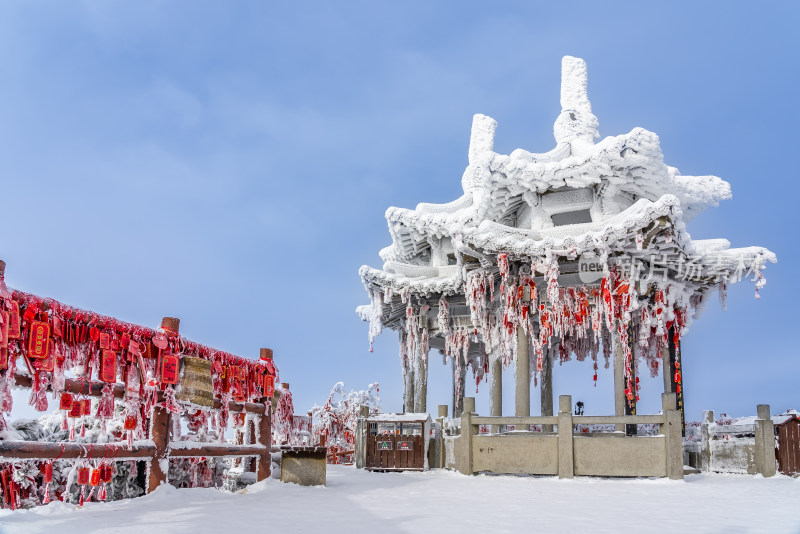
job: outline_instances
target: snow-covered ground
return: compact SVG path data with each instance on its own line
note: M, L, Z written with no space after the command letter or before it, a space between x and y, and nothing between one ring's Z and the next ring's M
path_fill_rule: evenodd
M146 497L111 503L91 503L81 508L56 502L30 511L0 511L0 530L3 534L70 533L194 533L238 534L248 532L287 531L369 533L414 532L623 532L737 532L800 533L800 480L778 475L770 479L736 475L690 475L684 482L646 479L622 480L579 478L573 480L504 476L466 476L442 470L419 473L371 473L344 466L328 466L328 487L300 487L271 480L248 487L246 494L232 494L212 489L177 490L167 486Z

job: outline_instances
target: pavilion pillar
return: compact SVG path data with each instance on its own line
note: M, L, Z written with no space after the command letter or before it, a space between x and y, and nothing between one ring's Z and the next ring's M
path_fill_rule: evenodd
M417 357L418 364L416 368L415 377L415 386L414 407L413 411L416 413L427 413L427 390L428 368L428 355L422 353L421 345Z
M414 412L415 406L415 376L414 361L403 362L405 367L404 400L404 413L410 413Z
M530 373L529 348L528 335L521 326L517 328L517 348L515 384L515 416L520 417L530 417Z
M543 348L543 355L542 370L540 378L540 383L541 387L540 394L541 416L553 416L553 400L552 377L552 368L553 364L549 348ZM542 432L553 432L553 425L542 425Z
M464 399L466 376L466 366L462 365L460 370L458 373L455 358L461 358L461 354L455 354L451 359L451 365L453 381L452 391L453 403L453 418L457 418L461 416L464 406Z
M665 375L667 370L669 371L669 376L664 378L666 382L667 377L670 382L671 392L675 394L676 405L674 409L679 410L681 417L681 431L683 436L685 436L685 415L683 391L683 372L681 354L680 339L675 337L675 326L671 326L668 331L668 350L669 366L665 368Z
M614 394L615 416L621 416L625 415L625 389L624 366L624 351L620 339L615 333L613 346L614 354L613 366L614 376ZM616 424L616 431L621 432L625 431L625 424Z
M502 415L502 369L503 371L502 359L498 353L488 355L490 359L490 372L489 376L490 386L490 415L498 417ZM500 427L494 424L491 431L495 433L500 432Z

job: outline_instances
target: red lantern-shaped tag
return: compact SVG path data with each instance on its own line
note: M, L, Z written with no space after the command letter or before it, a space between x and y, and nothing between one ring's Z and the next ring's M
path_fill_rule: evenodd
M9 311L9 326L8 339L19 339L21 335L19 303L15 301L11 301L11 308Z
M87 467L81 467L77 469L77 484L81 485L85 485L90 483L90 469Z
M110 334L102 331L99 335L99 348L102 350L111 350L111 338Z
M116 383L116 368L117 358L116 353L110 350L103 350L101 356L101 363L99 373L100 380L107 383Z
M178 384L179 366L179 360L176 355L168 354L162 357L161 372L161 382L165 384Z
M137 417L133 415L127 415L125 419L124 425L124 429L130 431L132 431L136 429L137 423Z
M72 418L77 418L83 416L83 401L79 400L72 400L72 402L68 416Z
M89 330L89 337L91 341L96 342L99 340L100 336L100 331L99 329L95 327L91 327Z
M82 405L83 415L91 415L91 400L89 399L84 399L81 401Z
M53 472L53 466L52 462L48 462L44 465L43 476L45 485L46 484L52 482Z
M25 322L30 323L35 319L37 310L32 306L28 306L25 310L22 317Z
M59 410L71 410L73 403L73 398L71 394L67 392L62 392L60 397Z
M27 357L37 359L46 358L49 354L50 342L49 344L50 328L49 323L38 321L32 321L30 328L28 351Z
M90 485L92 486L98 486L101 480L101 476L100 469L96 468L91 470Z
M270 375L265 375L264 380L263 393L265 397L274 397L274 376Z
M163 350L167 348L168 344L168 340L165 334L161 333L158 333L153 336L152 341L153 343L158 349Z

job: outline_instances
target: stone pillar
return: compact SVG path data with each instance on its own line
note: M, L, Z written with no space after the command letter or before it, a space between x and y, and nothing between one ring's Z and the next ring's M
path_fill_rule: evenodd
M523 327L517 327L517 350L515 383L515 416L520 417L530 417L530 372L528 336L522 328Z
M670 354L668 345L665 345L662 351L662 371L664 386L664 393L674 393L672 386L671 369L670 358Z
M776 475L776 464L774 430L774 424L771 418L769 405L757 405L757 417L755 428L755 446L756 466L759 473L766 477L770 477Z
M553 401L552 378L552 367L553 365L549 349L544 348L543 353L542 372L540 378L540 389L541 416L553 416ZM542 432L553 432L553 425L547 424L542 426Z
M456 455L456 469L464 474L472 475L472 437L476 434L475 429L472 424L472 418L475 407L475 401L474 397L464 397L464 410L461 415L461 434L458 439L458 452Z
M681 427L681 417L680 412L674 409L676 401L674 393L662 394L662 410L665 418L665 422L662 428L662 432L665 436L666 468L667 476L671 479L682 480L684 476L683 469L683 445Z
M698 469L702 471L711 471L711 451L709 426L714 423L714 411L704 411L700 429L700 445Z
M494 355L489 355L490 361L490 374L489 378L490 384L490 416L502 417L502 369L503 371L502 360L500 357L493 358ZM495 433L500 432L500 426L496 425L492 425L491 432Z
M559 399L558 430L558 474L559 478L574 478L573 439L573 415L571 410L572 402L570 395L561 395Z
M614 343L613 344L614 358L613 362L614 378L614 392L615 416L625 416L625 390L624 367L624 351L620 341L617 335L613 334ZM616 424L616 432L625 432L626 429L624 424Z
M448 405L444 404L445 405L438 405L438 415L436 420L439 425L439 431L436 435L436 441L435 462L433 465L438 468L446 468L446 456L445 433L445 420L448 416Z
M361 469L365 468L366 458L366 454L368 426L367 418L369 414L369 407L364 405L359 407L359 414L357 420L355 440L355 450L354 459L356 464L356 468Z

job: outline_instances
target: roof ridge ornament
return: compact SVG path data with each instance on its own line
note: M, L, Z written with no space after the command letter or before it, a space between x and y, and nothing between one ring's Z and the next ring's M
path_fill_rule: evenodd
M599 136L598 127L600 122L592 112L591 105L588 95L588 77L586 63L583 59L565 55L562 59L562 78L560 100L562 110L554 124L554 134L557 144L570 143L576 140L587 141L592 144Z

